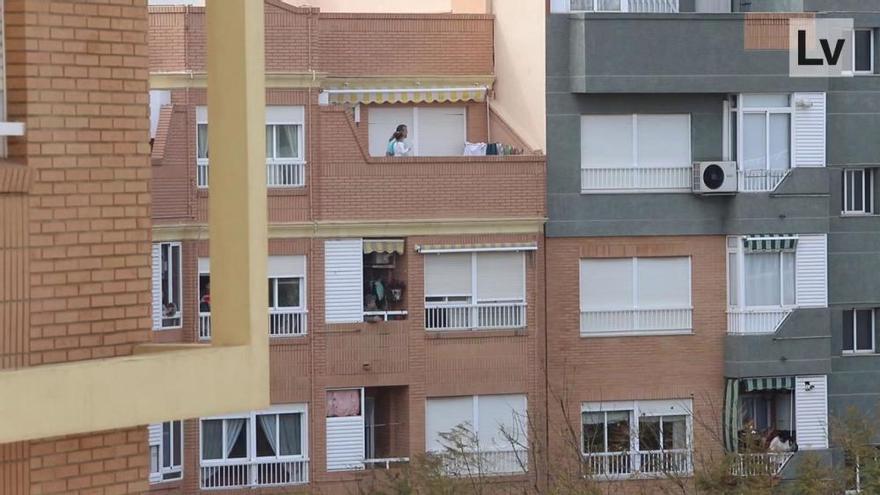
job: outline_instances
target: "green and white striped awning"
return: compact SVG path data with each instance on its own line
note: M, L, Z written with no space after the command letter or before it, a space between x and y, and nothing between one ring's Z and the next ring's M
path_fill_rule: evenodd
M397 87L371 88L367 87L355 88L325 89L318 98L321 105L347 103L351 104L410 103L433 103L474 101L479 102L485 101L486 95L489 88L485 86L449 86L445 87Z
M759 235L749 235L744 237L744 247L747 252L787 251L791 251L795 249L798 241L798 236L793 234L784 234L780 235L768 234L763 234Z
M393 253L404 254L404 239L367 239L363 241L363 253L368 254L376 252L381 253L386 253L390 254Z
M769 377L747 378L741 379L741 381L744 385L746 392L750 392L770 390L794 390L795 380L793 376L785 376L783 377Z
M485 243L461 244L415 245L415 251L421 253L443 253L466 252L493 251L532 251L537 250L537 244L534 242L522 242L520 243Z

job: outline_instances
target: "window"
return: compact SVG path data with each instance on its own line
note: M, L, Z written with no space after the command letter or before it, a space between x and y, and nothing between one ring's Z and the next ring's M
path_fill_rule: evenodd
M153 424L148 427L150 454L150 472L149 479L151 483L180 479L182 475L183 442L181 421L172 421L159 424Z
M784 245L771 246L766 249L752 249L750 241L757 238L745 237L730 237L728 247L728 291L730 307L785 307L794 306L796 298L795 289L796 254L792 242ZM780 243L797 240L790 237L776 237ZM746 247L744 242L750 246Z
M870 214L874 213L874 183L875 169L871 168L863 169L845 169L843 172L843 214Z
M454 106L425 106L421 107L405 106L372 106L368 108L369 151L371 156L385 156L389 140L399 124L407 125L408 135L406 139L412 147L412 156L459 156L463 154L466 137L466 111L464 107Z
M302 156L301 152L302 124L271 124L266 126L266 156L268 160L301 160Z
M874 353L875 343L875 311L872 309L855 309L843 311L842 339L842 346L844 354L870 353Z
M526 452L528 448L526 395L521 394L492 395L427 398L426 403L426 451L441 455L458 441L463 443L467 451L482 454L480 458L485 474L497 474L523 472L527 466ZM446 466L449 471L463 471L462 466Z
M268 410L201 420L201 488L225 488L307 483L307 424L305 405L274 406ZM251 466L259 468L251 471Z
M525 255L521 252L455 252L451 253L429 253L424 255L425 304L426 308L426 328L430 330L525 327Z
M404 239L364 239L362 252L364 299L363 304L364 320L371 321L403 320L407 318L406 301L407 258Z
M601 403L584 403L581 410L582 432L582 450L590 475L627 475L639 473L690 472L692 468L691 458L692 400L678 400L629 401Z
M582 192L597 190L617 192L626 192L634 189L647 190L691 190L691 149L690 114L630 114L626 115L581 115L581 148Z
M653 333L678 333L691 331L691 270L689 257L668 257L664 258L593 258L580 260L580 291L581 335L648 332Z
M154 329L180 328L182 323L182 313L181 298L182 288L181 281L182 277L181 264L181 245L178 241L168 243L157 243L153 245L153 309Z
M748 94L732 99L731 111L736 123L736 129L732 129L733 137L738 136L736 154L739 169L745 171L785 171L791 167L791 119L792 109L789 94Z
M268 284L269 330L270 336L291 336L302 335L306 333L306 310L305 285L306 263L305 256L297 255L295 256L269 256L267 264Z
M854 32L854 48L853 52L854 58L853 63L855 74L869 74L873 73L874 59L874 33L873 29L856 29Z

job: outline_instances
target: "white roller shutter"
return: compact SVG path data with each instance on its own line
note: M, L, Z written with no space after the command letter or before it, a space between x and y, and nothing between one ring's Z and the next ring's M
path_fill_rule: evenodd
M210 274L210 258L203 258L199 257L198 260L198 274Z
M482 395L478 397L478 437L481 448L492 451L497 450L512 450L515 443L517 448L521 448L518 444L526 442L527 421L526 416L526 396L522 394L513 394L509 395Z
M151 451L153 446L161 450L162 432L162 423L157 423L148 425L148 444ZM149 481L152 483L162 481L162 475L158 470L160 466L157 466L157 471L152 473L152 465L151 467L151 471L149 475Z
M463 154L465 141L465 107L441 107L420 107L416 109L417 121L417 155L422 156L458 156Z
M265 107L266 121L267 124L289 124L304 123L304 106L286 106L268 105Z
M478 253L476 257L477 270L476 289L478 302L487 301L525 300L524 279L524 254L515 252L499 252L497 253Z
M414 127L414 111L413 107L381 107L370 105L368 108L368 132L369 152L371 156L385 156L389 140L399 124L403 124L407 126L408 130L408 136L406 140L413 144L416 137Z
M795 405L796 439L798 446L802 449L823 449L828 448L828 420L827 397L827 382L826 376L796 376L795 391Z
M305 256L299 255L293 256L269 256L267 262L267 273L269 277L305 277Z
M794 102L794 154L793 167L824 167L826 163L826 93L795 93L793 96Z
M330 323L344 323L361 322L363 318L363 251L361 239L346 239L342 240L331 240L325 241L325 322Z
M580 307L581 311L600 310L611 310L632 308L634 303L633 270L632 258L582 259L580 263Z
M809 307L827 307L827 238L825 234L817 234L813 235L799 235L796 251L796 301L798 306Z
M424 274L425 296L470 296L472 291L472 253L445 253L443 254L428 254L424 256Z
M427 452L443 452L447 444L441 437L441 433L448 433L458 426L465 426L472 431L475 429L474 420L474 396L461 396L457 397L429 398L426 401L426 421L425 425L426 441L425 447Z
M152 246L151 260L152 278L152 315L153 329L157 330L161 329L162 320L161 277L161 243L154 243Z
M630 167L634 166L635 159L633 151L634 127L634 120L632 115L582 115L581 120L581 168L607 168Z
M364 470L365 443L364 416L337 417L326 418L326 471L357 470Z

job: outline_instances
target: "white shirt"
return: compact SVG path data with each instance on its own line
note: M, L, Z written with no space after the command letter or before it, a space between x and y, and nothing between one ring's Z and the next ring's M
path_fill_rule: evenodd
M406 156L411 156L412 148L410 144L404 141L396 141L393 148L395 157Z
M791 447L790 442L782 441L779 436L776 436L772 439L767 451L774 452L791 452Z

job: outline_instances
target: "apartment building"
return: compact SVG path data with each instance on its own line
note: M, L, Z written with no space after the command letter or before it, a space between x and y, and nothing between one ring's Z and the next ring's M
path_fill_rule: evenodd
M880 257L874 176L879 162L878 10L872 2L815 1L553 0L547 22L548 221L546 230L549 403L551 419L572 424L583 455L596 479L640 480L671 472L687 475L712 452L738 452L744 431L788 433L796 442L800 452L753 457L747 464L788 478L805 451L831 458L829 425L851 406L870 416L877 408L880 362L876 355L876 314L880 299L876 274ZM853 59L846 77L789 77L789 22L833 18L852 19ZM568 439L550 437L550 452L559 454Z
M268 224L267 293L271 407L216 416L186 417L149 426L151 491L188 493L217 489L290 489L344 491L381 470L397 467L424 453L442 450L443 434L462 422L471 426L484 462L481 475L500 483L521 483L535 478L529 417L539 417L543 400L543 318L545 166L540 133L529 132L535 125L515 119L531 102L517 102L514 89L524 81L501 81L512 73L509 41L498 40L508 11L470 8L443 13L350 13L265 0L265 168ZM208 141L211 114L206 87L206 10L195 5L150 7L149 35L152 184L152 341L164 343L212 343L212 273L216 244L207 230L209 196L213 195L213 144ZM401 123L407 127L411 156L386 156L390 137Z

